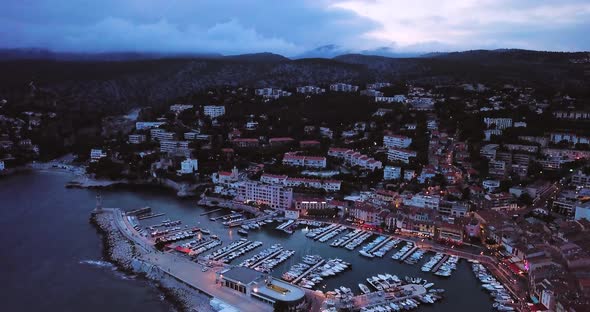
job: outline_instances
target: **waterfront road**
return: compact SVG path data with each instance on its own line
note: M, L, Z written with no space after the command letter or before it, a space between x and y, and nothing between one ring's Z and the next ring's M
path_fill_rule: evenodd
M150 240L142 236L133 228L120 209L103 209L103 213L110 213L109 217L124 236L139 246L144 250L140 259L145 262L159 267L162 271L192 287L210 296L223 301L241 310L248 311L273 311L272 306L250 297L225 287L216 282L216 275L213 269L206 272L201 272L201 266L187 259L171 253L157 251Z

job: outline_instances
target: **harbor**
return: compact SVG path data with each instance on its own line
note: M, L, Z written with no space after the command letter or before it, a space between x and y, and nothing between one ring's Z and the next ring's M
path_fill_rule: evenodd
M416 244L391 235L376 235L372 232L335 224L305 221L277 220L272 217L255 231L248 231L248 239L238 236L236 229L223 224L222 220L241 218L238 214L225 209L218 210L202 215L203 211L195 211L191 219L166 211L167 219L159 218L150 218L138 221L134 229L145 234L151 233L150 229L162 231L176 229L163 236L177 235L173 233L193 232L196 236L175 242L172 246L175 250L189 248L189 253L179 252L179 256L184 255L197 269L205 263L209 267L208 271L215 271L229 263L239 266L244 266L260 272L268 273L279 279L295 265L300 264L310 255L317 255L322 259L312 265L299 267L300 272L289 282L304 289L319 290L325 294L331 289L351 289L352 297L368 295L358 291L358 283L367 283L366 277L381 275L379 268L388 268L392 275L403 276L420 276L424 279L436 279L437 287L448 290L445 299L436 304L449 305L454 293L458 296L461 292L474 291L463 287L464 281L455 286L454 279L477 281L464 262L456 263L456 271L451 278L433 275L436 270L425 272L420 269L435 253L420 249ZM398 261L410 260L415 253L423 253L414 263L402 266L391 266L391 259L381 259L386 251L399 256ZM354 310L379 311L380 300L367 301L364 307L355 306ZM362 257L361 250L373 255L383 253L380 257ZM250 226L260 221L244 219L242 224ZM286 236L279 233L284 229L292 231L291 235ZM347 264L337 271L333 270L335 264ZM265 226L276 221L280 231L274 230L275 226ZM427 310L434 305L421 305L420 310ZM485 301L488 308L494 303L489 298ZM330 245L337 248L326 248L324 243L331 240ZM436 264L440 268L447 262L440 260ZM487 297L482 291L473 295ZM257 247L261 250L257 254L251 255ZM367 294L372 298L370 293L380 291L374 288ZM457 293L453 288L464 289ZM209 235L200 232L209 231ZM362 245L359 251L354 250Z

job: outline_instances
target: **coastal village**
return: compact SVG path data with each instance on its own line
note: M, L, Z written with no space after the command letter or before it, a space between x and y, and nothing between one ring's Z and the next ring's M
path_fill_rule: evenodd
M437 287L436 278L449 278L459 262L466 260L485 291L490 293L490 306L500 311L587 311L590 301L590 113L574 98L511 85L491 86L476 84L418 86L401 83L375 82L362 85L337 82L329 85L288 88L262 88L228 87L213 89L161 108L140 108L125 116L104 117L99 139L73 155L73 162L50 162L52 167L83 171L68 187L90 187L123 184L163 186L211 211L210 221L235 230L242 238L227 242L204 226L189 226L181 220L169 220L156 206L127 212L102 207L100 200L94 213L100 227L120 229L122 237L137 244L140 262L178 270L169 274L215 298L214 309L228 311L240 301L254 309L294 311L400 311L444 300L444 289ZM319 289L323 280L356 269L345 260L310 254L273 277L274 269L300 251L248 239L250 233L265 227L288 237L301 229L306 238L371 259L386 258L392 263L420 264L422 272L432 272L432 278L393 275L387 272L355 282L358 288ZM7 101L0 102L0 176L43 164L44 124L60 117L56 112L4 110ZM183 279L181 266L200 271L193 281ZM247 260L231 262L247 253Z

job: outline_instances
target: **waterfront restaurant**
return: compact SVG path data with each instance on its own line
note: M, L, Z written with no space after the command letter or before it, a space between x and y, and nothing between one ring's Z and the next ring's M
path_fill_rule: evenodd
M303 290L293 285L276 279L267 274L248 268L239 266L218 272L216 281L223 287L227 287L270 304L274 306L279 305L286 308L290 311L299 311L304 301L305 294Z

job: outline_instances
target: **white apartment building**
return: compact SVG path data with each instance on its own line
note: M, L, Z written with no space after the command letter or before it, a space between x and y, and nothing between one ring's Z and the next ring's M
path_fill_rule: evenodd
M572 174L571 183L574 185L580 187L590 187L590 175L587 175L582 172L582 170L578 170L573 176Z
M290 153L285 153L282 161L283 165L294 166L298 167L321 168L325 168L327 164L326 157L320 156L306 156L298 155Z
M194 108L194 105L188 104L175 104L170 106L170 111L177 113L177 114L183 111Z
M375 102L394 103L405 103L407 100L406 96L402 95L395 95L393 96L376 96L375 98Z
M495 191L496 189L500 187L500 181L498 180L487 179L482 182L482 185L486 192L490 193Z
M499 145L497 144L487 144L480 149L480 155L483 157L487 158L488 160L492 160L496 158L496 154L499 147Z
M495 125L497 130L498 129L502 130L504 129L512 127L514 121L510 118L500 118L484 117L484 122L488 128L492 126L490 125Z
M128 138L128 142L131 144L140 144L146 142L146 135L140 134L130 134Z
M440 196L438 195L419 194L415 194L410 197L403 198L403 204L409 206L424 208L429 208L434 210L438 210L440 203Z
M187 158L181 162L181 168L178 173L181 174L192 174L198 171L198 160L196 159Z
M340 83L330 84L330 91L341 92L357 92L359 88L359 86L352 85L350 84Z
M321 88L317 86L304 86L300 87L297 87L296 90L297 93L306 94L318 94L325 93L325 89Z
M225 114L225 106L211 105L207 105L203 107L204 115L208 116L212 119L222 116Z
M329 192L339 191L341 187L341 181L337 180L324 180L305 178L297 178L287 177L283 183L285 186L294 187L305 187L319 189L323 189Z
M287 178L289 176L283 175L279 175L269 174L265 173L264 175L263 173L260 179L260 182L268 184L278 185L282 185Z
M174 140L175 138L175 134L171 132L167 132L166 130L158 128L154 128L156 129L151 129L150 132L151 140L163 141L168 140Z
M406 149L396 148L389 148L388 151L388 160L393 161L400 161L406 164L410 162L410 158L416 157L418 154L414 151Z
M292 96L291 92L280 90L282 89L266 88L262 88L260 89L256 89L255 92L256 95L261 96L268 99L277 99L281 97Z
M380 89L386 87L392 86L391 85L391 83L387 82L374 82L376 83L371 83L366 85L366 88L369 89L375 89L373 90Z
M564 133L552 132L550 135L550 141L553 143L558 143L562 141L565 141L574 144L590 144L590 138L585 136L580 136L576 134L572 133Z
M191 151L189 147L189 141L182 141L166 140L162 140L164 141L160 141L160 152L169 154L182 155L186 157L190 157Z
M267 205L271 208L285 210L290 208L292 204L293 192L291 188L275 185L269 185L258 182L248 181L239 186L237 199L244 202L253 202Z
M392 180L399 179L401 176L401 167L391 166L385 166L384 169L384 180Z
M388 134L390 135L384 135L383 140L383 145L387 147L404 148L405 148L409 147L412 142L411 138L406 136L400 135Z
M106 152L105 152L101 149L91 149L90 156L91 161L94 162L95 162L107 156Z
M139 130L144 130L149 129L156 128L160 126L165 124L165 122L136 122L136 129Z

